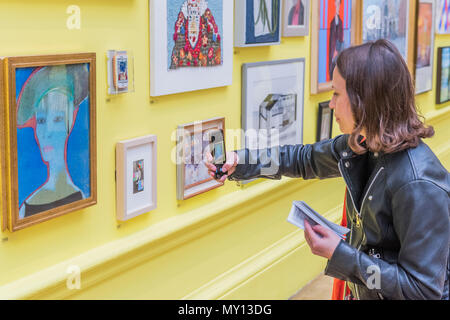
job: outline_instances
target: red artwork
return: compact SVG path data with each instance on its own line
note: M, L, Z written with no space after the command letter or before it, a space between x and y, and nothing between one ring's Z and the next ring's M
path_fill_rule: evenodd
M186 0L183 4L176 20L173 33L174 46L172 51L170 69L176 69L182 67L202 67L218 65L222 65L221 46L221 37L219 33L219 29L215 21L214 17L205 0Z

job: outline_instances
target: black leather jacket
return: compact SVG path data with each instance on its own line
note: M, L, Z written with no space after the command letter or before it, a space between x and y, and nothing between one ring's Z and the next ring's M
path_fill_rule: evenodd
M325 274L347 281L354 297L358 299L449 299L450 203L450 175L427 145L421 141L418 147L391 154L379 154L377 163L370 177L367 177L367 155L358 155L352 152L348 145L348 135L341 135L331 140L319 142L311 145L283 146L260 151L238 150L239 164L229 180L244 180L260 177L274 179L279 179L283 176L298 177L305 179L343 177L347 186L346 210L348 226L352 230L345 241L341 241L326 267Z

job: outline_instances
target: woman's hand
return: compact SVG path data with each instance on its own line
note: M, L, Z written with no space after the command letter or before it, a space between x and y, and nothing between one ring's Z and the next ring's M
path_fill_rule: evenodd
M313 254L329 259L331 259L332 256L339 243L341 240L339 236L335 234L332 230L326 228L320 225L312 226L304 219L305 231L305 238Z
M236 152L227 152L226 155L226 162L222 167L222 171L226 174L221 177L218 181L220 182L224 182L227 178L230 175L234 172L238 163L238 156ZM216 169L215 165L211 162L213 162L213 158L210 152L206 152L206 159L205 164L208 169L208 172L210 176L214 178L214 176Z

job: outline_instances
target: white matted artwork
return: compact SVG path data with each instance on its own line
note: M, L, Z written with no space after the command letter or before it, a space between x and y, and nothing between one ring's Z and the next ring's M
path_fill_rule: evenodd
M150 211L157 207L157 138L154 134L142 137L118 142L116 148L116 198L117 220L124 221Z
M310 5L310 0L283 0L283 37L307 36L309 33L309 27Z
M259 149L279 145L290 145L303 144L303 124L304 88L305 58L243 64L242 109L242 127L245 133L242 138L242 145L249 149Z
M227 0L149 0L150 16L150 96L158 96L231 85L232 81L233 59L233 1Z
M185 200L218 187L223 186L223 184L215 180L209 175L208 170L204 162L205 157L205 153L210 143L209 139L211 131L218 130L225 132L225 118L215 118L209 120L199 121L178 126L177 133L177 200Z

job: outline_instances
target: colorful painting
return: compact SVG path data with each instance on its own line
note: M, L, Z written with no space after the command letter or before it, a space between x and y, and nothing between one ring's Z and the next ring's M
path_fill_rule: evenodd
M304 25L306 20L305 17L307 13L306 10L304 3L304 0L289 0L286 2L288 13L287 24L290 26L302 26Z
M450 100L450 47L443 47L438 49L438 61L437 82L436 103L441 104Z
M322 0L320 3L320 11L318 41L318 84L324 84L331 81L336 62L337 57L340 52L351 45L352 41L352 0Z
M420 3L419 7L418 24L417 40L418 44L417 57L416 67L420 68L428 66L431 64L432 42L432 38L435 34L432 34L433 15L432 8L432 3Z
M280 38L280 11L281 5L280 0L246 0L246 44L264 43L275 42L279 42Z
M88 198L91 194L90 167L90 88L89 84L90 74L89 64L75 64L38 67L16 68L15 73L17 137L18 192L19 212L19 218L23 219L64 205Z
M374 41L380 39L386 39L395 44L398 49L406 61L408 56L408 19L409 13L408 0L363 0L363 20L362 24L363 32L363 42Z
M436 33L441 34L446 34L450 33L450 0L437 0L436 21Z
M305 36L309 34L309 27L310 5L310 0L283 0L283 24L282 22L283 35L284 37L288 37Z
M168 63L169 69L176 69L184 67L204 67L222 65L222 34L223 0L173 0L167 1L168 41Z
M141 160L133 161L133 193L135 194L144 191L144 159L139 159Z

